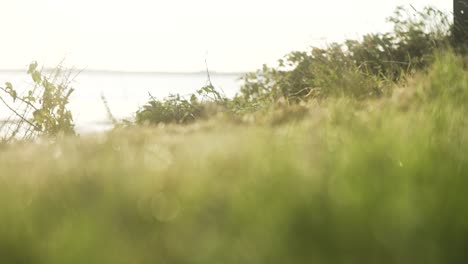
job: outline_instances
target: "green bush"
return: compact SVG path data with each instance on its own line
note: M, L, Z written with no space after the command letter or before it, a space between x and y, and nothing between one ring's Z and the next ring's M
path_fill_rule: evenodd
M172 95L162 100L158 100L151 96L151 100L138 111L136 115L136 124L149 124L170 123L185 124L196 120L201 112L201 107L196 97L194 96L187 100L178 95Z
M426 8L421 12L412 13L398 7L393 16L387 20L394 25L393 32L372 34L365 35L361 40L348 40L343 44L335 43L324 49L314 48L309 52L293 52L281 60L278 68L270 68L265 66L256 73L249 74L244 77L245 84L241 89L241 97L249 102L264 101L274 101L284 97L291 101L305 100L311 97L347 96L358 99L374 98L391 93L392 85L408 75L426 67L432 62L434 51L448 48L450 41L450 24L445 14L432 8Z
M221 112L235 112L239 105L235 100L230 100L223 94L216 90L212 84L210 84L201 88L191 95L189 100L179 95L170 95L169 97L159 100L150 95L150 99L147 104L137 111L136 116L136 123L139 124L153 124L151 125L177 123L175 124L187 124L206 117L211 117Z

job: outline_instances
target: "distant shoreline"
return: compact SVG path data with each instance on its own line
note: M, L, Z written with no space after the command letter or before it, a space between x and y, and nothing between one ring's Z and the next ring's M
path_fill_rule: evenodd
M118 75L118 74L141 75L205 75L206 71L183 72L179 72L149 71L128 71L108 70L86 69L80 70L82 69L71 69L74 71L89 74L113 74ZM247 72L226 72L210 71L210 75L218 75L241 76L247 74ZM23 69L0 69L0 73L25 73L26 75L27 70ZM44 71L47 72L53 71L55 69L49 68L45 68Z

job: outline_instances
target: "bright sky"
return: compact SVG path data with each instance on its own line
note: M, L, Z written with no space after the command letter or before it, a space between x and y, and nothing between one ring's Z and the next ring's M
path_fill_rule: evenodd
M397 5L420 7L431 5L446 11L452 11L452 0L306 0L0 0L0 30L1 34L0 55L0 69L23 69L33 60L51 67L66 57L66 65L81 68L132 71L197 71L203 69L206 55L212 71L249 71L257 69L264 63L273 64L284 55L294 50L304 50L313 45L318 45L345 38L356 38L364 33L386 30L385 18L389 16Z

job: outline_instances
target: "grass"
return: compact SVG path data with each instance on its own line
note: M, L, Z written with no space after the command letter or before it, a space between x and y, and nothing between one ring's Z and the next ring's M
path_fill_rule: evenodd
M461 263L467 259L468 227L468 159L466 155L468 148L467 102L468 84L466 61L452 54L438 56L432 68L395 91L391 98L363 101L341 98L313 101L303 107L300 117L295 118L297 112L285 106L262 117L250 117L248 124L219 118L186 126L134 127L91 136L65 138L53 141L23 142L5 146L0 151L0 263L341 263ZM294 117L284 122L291 111Z

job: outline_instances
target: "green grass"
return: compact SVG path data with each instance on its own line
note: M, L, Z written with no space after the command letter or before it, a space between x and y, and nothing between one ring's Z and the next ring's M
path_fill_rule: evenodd
M468 80L465 61L451 54L440 56L431 70L417 77L406 86L396 90L391 98L363 101L340 98L311 102L302 108L307 112L286 122L275 122L297 112L283 107L261 118L254 115L247 124L229 121L221 118L185 126L137 127L117 130L104 134L30 143L23 142L5 146L0 151L0 263L269 263L463 263L468 257L466 246L468 242L468 135L467 112Z

